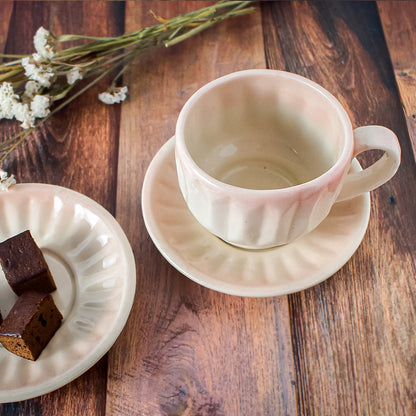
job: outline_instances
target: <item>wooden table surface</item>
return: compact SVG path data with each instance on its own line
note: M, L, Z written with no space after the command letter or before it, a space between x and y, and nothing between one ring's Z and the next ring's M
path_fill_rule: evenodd
M65 186L89 196L113 214L123 228L133 248L137 269L137 287L133 308L123 332L108 353L88 371L61 389L23 402L0 404L0 415L143 415L147 416L166 415L416 415L416 285L415 281L416 231L416 3L411 1L349 2L261 2L253 14L229 20L175 46L151 51L138 59L122 79L129 88L129 99L120 106L104 106L95 96L108 86L104 81L48 121L31 140L7 158L2 169L15 174L19 182L40 182ZM293 295L264 298L245 298L218 293L192 282L167 263L151 241L143 222L140 197L145 171L156 152L173 134L178 113L190 94L207 82L224 74L248 68L269 68L287 70L313 79L334 94L347 109L354 127L369 124L383 124L397 133L402 147L402 164L394 179L372 193L370 224L360 247L346 265L325 282ZM32 36L41 25L58 34L73 33L111 37L156 23L149 10L166 18L212 4L206 1L52 2L1 1L0 5L0 51L7 53L32 53ZM2 135L17 131L17 127L0 124Z

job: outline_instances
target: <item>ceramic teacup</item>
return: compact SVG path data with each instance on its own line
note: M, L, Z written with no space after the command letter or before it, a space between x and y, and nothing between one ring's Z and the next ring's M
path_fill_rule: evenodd
M394 133L383 126L365 126L353 130L349 117L337 99L322 87L304 77L283 71L254 69L233 73L212 81L193 94L183 107L177 120L175 153L179 185L188 207L197 220L214 235L236 246L252 249L268 248L288 243L314 229L325 219L334 203L351 198L372 190L389 180L395 173L400 163L400 146ZM352 160L357 154L370 149L384 150L383 156L368 168L355 173L349 172Z

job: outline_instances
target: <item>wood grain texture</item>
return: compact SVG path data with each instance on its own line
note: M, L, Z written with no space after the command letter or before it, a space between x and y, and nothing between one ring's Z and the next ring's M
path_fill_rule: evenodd
M415 311L415 219L413 214L416 204L414 192L409 192L408 184L415 184L415 167L394 78L375 5L370 3L322 2L318 3L285 2L268 4L263 10L264 30L266 34L266 56L271 67L290 70L315 80L335 95L347 109L354 126L369 124L381 124L391 128L398 134L403 150L402 168L392 181L372 193L372 208L369 228L362 244L349 263L329 280L313 288L291 296L289 301L299 397L299 415L382 415L408 415L415 411L416 344L414 327ZM365 157L364 164L372 160L372 155Z
M11 17L13 9L13 1L5 1L1 3L0 14L0 53L5 53L5 47L7 39L7 35L9 31L10 21L11 23Z
M131 315L123 332L107 356L79 378L59 390L31 400L0 405L0 416L71 416L76 415L171 416L358 415L416 415L416 282L416 228L415 118L415 6L413 2L262 2L254 14L225 22L174 47L154 50L140 57L122 80L129 88L129 99L120 106L103 106L95 96L109 85L105 80L48 122L30 141L7 159L4 169L17 175L19 182L45 182L66 186L90 196L114 214L126 233L134 251L137 267L137 290ZM155 153L174 133L176 119L187 98L206 82L232 71L266 67L291 71L315 80L335 95L346 108L354 127L369 124L383 124L397 133L402 147L402 164L394 179L372 193L370 224L362 244L352 258L338 273L320 285L294 295L263 299L228 296L204 288L184 277L163 259L145 230L141 210L141 187L146 170ZM76 33L106 36L116 35L157 23L149 10L165 18L215 3L211 1L119 1L0 2L0 52L33 52L32 36L41 25L57 33ZM0 134L6 135L20 130L15 123L1 121ZM359 160L365 165L373 162L378 154L370 153Z
M18 182L41 182L52 183L68 187L87 195L114 213L115 205L119 116L119 109L101 104L97 99L97 93L108 87L103 82L66 108L44 125L36 135L7 159L4 169L16 174ZM10 53L31 53L33 49L33 36L39 26L43 26L58 34L69 33L77 33L104 36L122 34L124 25L120 25L120 16L124 17L124 4L103 2L77 2L76 8L72 2L16 2L8 30L6 51ZM0 405L0 415L100 415L105 413L105 398L107 361L106 356L89 371L73 382L59 390L47 395L24 402ZM14 124L5 127L7 135L20 128Z
M107 414L151 416L158 415L282 415L295 413L295 392L292 383L293 378L287 298L267 299L247 299L223 295L201 287L187 279L170 266L157 251L146 232L141 215L140 192L145 171L155 153L173 134L178 113L188 97L206 82L232 71L265 66L260 11L255 14L226 22L175 47L150 53L140 59L124 80L130 86L130 100L123 105L121 127L118 177L117 218L127 232L135 252L137 265L137 291L133 309L125 330L109 354ZM126 12L126 30L130 31L154 23L148 9L165 18L213 3L205 2L128 2Z
M387 1L379 1L377 3L381 21L389 51L404 111L412 145L414 156L416 160L416 59L415 55L416 47L416 3L412 1L403 1L399 2Z

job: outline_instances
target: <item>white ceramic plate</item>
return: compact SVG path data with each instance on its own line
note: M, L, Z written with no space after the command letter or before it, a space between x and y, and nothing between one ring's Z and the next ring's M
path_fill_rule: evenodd
M121 227L109 212L88 197L68 189L47 184L18 184L5 191L0 191L0 242L28 228L43 252L58 288L52 295L64 318L61 326L41 354L37 361L33 362L14 355L0 345L0 402L13 402L35 397L56 389L73 380L92 366L105 354L115 341L125 324L132 305L136 282L135 261L130 245ZM4 318L17 298L10 288L0 268L0 309Z
M174 154L174 138L171 138L158 152L149 166L142 189L142 207L146 227L154 243L165 258L180 272L201 285L224 293L243 296L259 297L281 295L303 290L319 283L331 276L345 264L353 254L361 242L367 228L370 211L370 198L368 193L349 201L335 204L327 218L312 232L287 245L265 250L245 250L234 247L224 242L210 233L199 224L188 209L178 186ZM354 161L353 170L360 170L358 162Z

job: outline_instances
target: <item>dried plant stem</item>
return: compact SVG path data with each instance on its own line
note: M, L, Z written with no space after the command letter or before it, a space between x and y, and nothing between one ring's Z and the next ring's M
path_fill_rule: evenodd
M32 132L47 120L106 76L115 73L110 89L115 88L115 84L137 56L150 49L163 46L168 47L175 45L226 19L250 13L255 9L251 6L254 0L221 0L214 5L174 17L168 20L155 16L159 24L141 29L135 32L116 37L100 37L76 35L51 35L57 44L69 41L89 41L88 43L58 50L52 58L43 60L37 64L50 69L54 76L52 85L42 88L40 93L48 97L52 103L59 101L47 116L36 120L34 126L7 139L0 144L0 163L18 146L29 138ZM28 79L22 64L22 59L27 58L32 59L32 55L20 55L0 54L0 58L11 60L0 64L0 83L5 82L10 83L19 96L23 96L23 89ZM75 69L79 70L82 74L81 78L70 84L67 80L68 74ZM80 81L86 84L77 90L73 89Z

